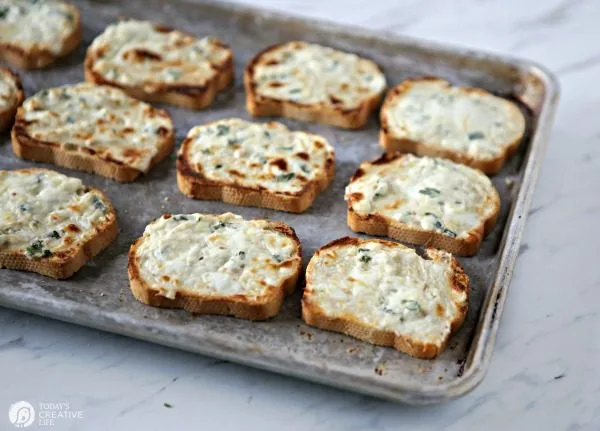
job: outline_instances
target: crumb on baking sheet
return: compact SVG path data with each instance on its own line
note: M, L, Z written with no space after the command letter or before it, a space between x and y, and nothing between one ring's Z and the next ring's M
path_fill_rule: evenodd
M310 332L302 330L300 330L300 335L304 337L309 341L312 341L313 337L313 334Z

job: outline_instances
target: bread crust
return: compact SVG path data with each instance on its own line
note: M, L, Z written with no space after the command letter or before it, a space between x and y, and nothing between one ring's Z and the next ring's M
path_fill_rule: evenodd
M69 54L79 46L82 36L82 30L80 13L77 7L71 4L67 4L73 15L75 22L72 32L68 34L63 43L63 49L57 54L43 48L25 49L17 44L8 42L0 43L0 59L9 63L19 68L28 70L44 68L54 62L58 59Z
M76 272L87 262L111 244L118 234L118 226L115 208L112 203L102 190L87 186L86 191L93 191L101 195L109 209L106 221L101 225L97 226L97 233L78 246L74 245L64 251L59 252L48 258L41 258L35 259L29 258L22 251L6 251L0 250L0 268L4 268L38 273L45 276L57 279L65 279L70 277ZM50 170L37 168L28 168L13 171L26 173L47 172Z
M137 300L147 305L156 307L182 309L197 314L206 314L225 315L248 320L266 320L278 314L285 297L294 291L301 271L302 249L301 243L293 228L283 223L264 220L269 224L269 228L283 233L292 239L297 245L297 250L294 260L297 264L297 271L284 280L282 284L269 292L258 300L250 300L243 295L218 296L220 297L188 293L178 291L174 299L170 299L164 296L147 284L140 274L137 262L137 251L144 237L138 238L131 246L128 257L128 276L132 293Z
M62 143L45 141L34 138L27 131L27 122L24 118L24 112L22 107L17 110L15 122L11 132L11 140L13 151L18 157L28 160L47 163L97 174L121 182L132 182L143 172L127 165L117 159L101 158L89 149L79 146L72 150L65 149ZM149 170L166 157L171 151L175 143L175 133L173 127L168 132L150 163ZM161 110L169 119L172 123L170 115L165 111Z
M221 48L229 49L229 57L221 64L212 64L213 69L217 69L217 73L203 85L154 83L150 92L145 86L124 85L104 77L93 70L94 63L98 55L89 47L84 62L84 75L87 82L103 85L108 85L119 88L132 97L152 103L164 103L195 110L201 110L212 104L218 93L230 86L233 82L234 77L233 53L227 45L220 43ZM170 31L171 29L157 25L162 31Z
M383 346L388 346L412 356L423 359L432 359L438 356L445 348L450 338L461 326L467 314L471 287L469 279L457 259L453 258L451 264L453 273L450 287L459 292L465 292L467 296L464 304L457 304L458 310L456 318L452 321L450 334L446 337L440 345L428 343L375 327L370 327L361 322L351 315L336 317L329 316L320 306L312 301L311 294L314 277L313 273L314 259L309 262L306 272L306 285L302 301L302 318L308 324L325 330L342 333L372 344ZM376 239L365 240L349 237L345 237L333 241L320 248L315 252L315 256L324 250L351 245L359 246L364 243L371 241L375 241L390 247L396 247L400 244L389 241ZM424 258L435 260L439 260L438 250L432 249L425 249Z
M441 79L434 77L425 77L418 79L409 79L404 81L394 88L389 91L382 105L380 116L380 130L379 139L381 147L387 152L392 153L398 152L411 153L422 156L442 157L480 170L488 175L495 175L500 172L506 162L517 150L522 140L525 133L525 128L521 135L507 146L504 152L496 157L487 159L476 159L466 154L461 153L424 142L420 142L394 136L385 117L384 113L396 97L400 97L404 93L409 90L413 83L426 80L437 81ZM488 95L490 93L478 88L470 88L466 87L461 89L468 93L476 93Z
M239 184L213 180L206 177L199 170L192 167L189 162L190 140L186 138L182 144L181 150L176 162L177 172L177 183L180 191L189 198L208 200L217 200L236 205L268 208L287 212L298 213L303 212L311 206L318 195L329 186L335 175L335 158L327 159L324 170L319 177L307 183L303 189L297 192L273 192L259 186L255 187L250 187Z
M352 196L348 202L347 222L352 231L365 233L370 235L385 236L400 241L412 244L441 249L459 256L472 256L477 253L485 236L495 227L500 210L500 198L496 190L494 202L494 211L488 218L482 219L480 224L468 233L467 237L459 238L454 238L438 232L423 229L405 224L384 215L374 214L363 215L356 213L352 207ZM397 152L396 154L386 154L371 163L376 164L390 163L405 156ZM360 177L362 173L360 167L351 178L351 182Z
M23 103L25 97L21 81L18 75L11 70L7 68L0 68L0 74L8 74L12 78L17 89L16 93L15 98L12 104L5 109L0 112L0 133L3 133L8 130L11 126L13 124L18 107Z
M280 43L268 47L254 56L244 70L244 85L246 93L246 106L249 113L255 117L272 116L286 117L308 122L315 122L347 129L359 129L365 126L369 118L371 112L375 110L379 105L383 96L383 92L365 99L358 107L351 109L343 109L328 105L317 105L303 104L289 100L280 100L258 95L253 81L254 69L263 55L285 44Z

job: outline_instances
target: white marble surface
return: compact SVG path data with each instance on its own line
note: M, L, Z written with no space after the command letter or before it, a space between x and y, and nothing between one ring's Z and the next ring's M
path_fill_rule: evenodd
M541 173L502 322L493 361L482 384L471 394L442 406L410 408L116 336L0 308L0 430L11 430L6 414L9 404L18 400L68 402L72 410L84 410L84 419L60 422L52 429L87 430L233 429L258 430L339 430L354 429L395 430L417 427L422 430L600 430L600 0L454 0L346 0L342 8L337 0L305 1L260 0L253 3L275 9L525 57L544 63L559 76L563 91L551 143Z

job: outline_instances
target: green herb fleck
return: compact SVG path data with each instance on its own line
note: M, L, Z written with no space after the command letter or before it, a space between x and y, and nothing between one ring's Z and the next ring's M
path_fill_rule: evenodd
M301 89L299 88L295 88L290 90L289 89L289 94L296 94L301 92Z
M182 73L180 70L176 69L168 69L167 71L167 75L174 80L176 80L180 78Z
M74 117L70 115L68 115L66 119L66 122L70 124L76 123L74 122L76 121Z
M457 233L447 228L444 228L443 231L444 234L453 238L457 237Z
M204 154L211 154L211 150L207 148L205 148L200 151Z
M52 256L53 254L49 249L45 249L43 252L42 257L47 258Z
M479 131L475 131L468 134L468 139L471 140L476 140L483 139L485 138L485 134L483 132Z
M228 134L230 130L230 126L222 124L219 124L216 126L217 130L217 136L222 136Z
M92 202L95 208L104 212L107 212L108 208L107 207L98 197L94 196Z
M366 264L372 260L372 257L366 254L362 254L359 259L362 262Z
M278 263L280 263L284 260L283 259L279 254L273 254L272 256L274 260Z
M174 221L186 221L189 219L186 216L182 215L178 215L173 217Z
M410 311L417 312L422 310L422 309L418 302L413 300L407 300L403 299L401 302L405 307L407 309Z
M0 19L4 19L7 15L9 11L9 7L7 6L3 6L5 7L0 8Z
M358 252L361 253L369 252L370 250L366 248L360 248L359 247Z
M38 94L38 95L40 98L44 99L48 96L49 92L46 88L45 90L40 91Z
M211 231L214 232L220 229L223 229L229 225L229 223L221 221L218 222L212 226L211 227Z
M441 194L440 190L436 189L437 188L426 187L426 188L419 190L419 193L426 195L430 197L435 197L440 195Z
M434 223L434 227L437 229L442 229L443 225L442 224L439 220L436 220Z
M48 237L56 239L60 239L61 236L59 232L55 230L54 230L48 234Z
M33 256L37 254L42 253L43 248L43 244L41 240L38 240L33 243L32 243L30 247L27 247L26 251L29 256Z
M306 165L301 165L301 169L304 173L309 174L311 172L309 167Z
M215 167L215 169L220 169L224 166L221 164L216 164Z
M230 147L231 146L235 145L239 143L238 139L233 138L229 138L231 139L228 139L227 143Z
M282 182L290 181L291 180L295 177L295 173L288 173L286 174L282 174L277 176L277 181Z
M246 254L245 251L239 251L238 254L240 257L240 258L244 259Z
M270 138L271 136L270 132L268 130L264 130L263 133L266 138Z
M24 212L28 211L28 205L24 204L23 204L19 205L19 207L20 211Z

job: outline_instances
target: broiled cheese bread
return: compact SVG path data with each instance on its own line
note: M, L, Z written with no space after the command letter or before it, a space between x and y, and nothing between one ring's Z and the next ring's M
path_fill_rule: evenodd
M493 95L481 89L456 87L444 80L435 78L425 78L405 81L389 92L383 104L380 115L381 124L380 143L387 152L403 151L423 155L444 157L477 168L490 175L498 173L509 156L516 150L524 135L526 128L525 117L517 105L505 99Z
M218 92L229 86L233 79L233 55L231 50L219 40L209 37L198 39L188 34L145 21L127 20L111 25L93 41L87 52L84 66L86 79L91 82L119 87L132 96L146 101L167 103L193 109L201 109L211 104Z
M238 205L255 206L293 212L302 212L311 206L318 194L329 185L334 176L335 166L334 150L325 139L318 135L290 130L282 124L275 122L260 124L232 118L192 128L180 148L177 163L177 177L180 190L188 196L201 199L220 200Z
M79 10L74 6L64 2L49 0L0 0L0 59L7 61L21 68L28 69L42 68L73 51L79 45L81 38L81 27Z
M227 213L220 215L196 214L174 215L164 215L147 226L142 237L135 241L130 250L128 269L131 290L137 299L146 304L159 307L182 308L194 313L230 315L251 320L264 320L277 314L285 296L294 290L301 267L301 245L292 228L284 224L267 220L255 220L247 221L236 215Z
M244 78L247 108L253 116L283 116L308 121L318 122L351 129L363 127L367 121L370 113L376 108L386 87L385 76L377 65L372 61L353 54L318 45L300 41L293 41L272 46L257 54L246 67Z
M458 255L474 255L478 250L484 235L494 227L500 208L500 198L490 179L478 170L441 158L420 157L407 154L403 155L386 155L375 161L362 163L346 189L345 198L348 202L348 224L352 230L375 235L384 235L401 241L443 249Z
M467 313L470 291L469 279L456 259L449 253L434 249L427 249L421 256L411 249L395 242L373 239L364 240L346 237L332 242L320 248L310 260L306 273L306 282L302 302L302 315L305 322L316 327L346 334L377 345L390 346L417 358L434 358L442 352L451 336L461 325Z
M78 179L66 176L54 171L42 169L22 169L9 171L0 170L0 268L6 268L36 272L46 276L59 279L68 278L77 271L89 260L105 248L116 238L118 230L115 210L109 200L101 190L87 187Z
M12 125L17 109L22 103L24 99L24 92L19 77L9 69L5 68L0 68L0 133L4 132Z
M146 173L170 152L174 144L174 132L171 119L167 112L128 96L118 88L82 83L43 90L26 100L18 110L12 133L12 143L15 154L25 159L52 163L62 166L91 172L123 182L132 181L142 173Z

